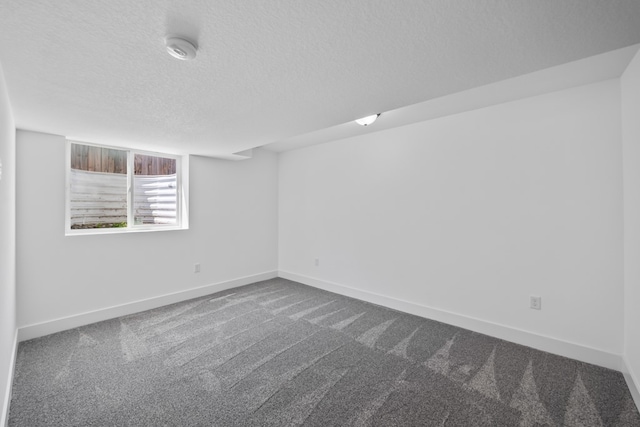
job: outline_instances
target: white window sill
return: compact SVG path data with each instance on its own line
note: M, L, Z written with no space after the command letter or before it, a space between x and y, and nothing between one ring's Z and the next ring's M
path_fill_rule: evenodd
M99 235L110 234L121 234L136 233L157 232L171 231L184 230L188 230L188 226L151 226L149 227L141 226L129 228L124 227L116 228L105 228L83 229L71 229L65 231L65 236Z

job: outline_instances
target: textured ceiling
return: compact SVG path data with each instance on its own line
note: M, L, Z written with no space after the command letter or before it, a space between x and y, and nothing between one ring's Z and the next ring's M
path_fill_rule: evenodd
M381 115L373 125L366 127L354 125L353 121L287 138L264 146L268 150L279 152L342 139L401 126L520 99L569 88L620 77L640 48L640 43L623 48L507 79L388 111ZM241 159L238 155L229 158Z
M0 0L0 55L18 128L63 134L76 139L182 153L223 155L329 128L375 112L385 112L627 46L640 43L640 0L565 0L559 1L491 0L325 0L321 1L207 0L172 1L150 0L70 1ZM198 41L198 57L189 63L175 60L164 51L163 38L168 34L184 35Z

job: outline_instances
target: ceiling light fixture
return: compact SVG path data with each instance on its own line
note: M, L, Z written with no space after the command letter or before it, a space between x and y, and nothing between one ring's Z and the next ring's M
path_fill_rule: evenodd
M380 113L368 116L355 120L356 123L362 126L367 126L371 124L376 121L376 120L380 114Z
M194 43L185 39L178 37L167 37L166 40L166 48L168 53L174 57L181 60L190 60L196 57L197 48Z

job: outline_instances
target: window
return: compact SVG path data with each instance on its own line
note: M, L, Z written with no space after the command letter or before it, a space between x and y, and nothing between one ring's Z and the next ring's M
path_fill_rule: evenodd
M67 180L67 234L82 234L100 232L156 230L186 228L185 201L185 192L183 188L181 157L173 155L154 153L112 147L108 147L68 141L67 145L68 155Z

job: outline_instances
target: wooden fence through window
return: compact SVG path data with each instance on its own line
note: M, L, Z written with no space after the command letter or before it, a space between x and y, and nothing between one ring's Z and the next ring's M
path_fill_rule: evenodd
M71 169L95 172L121 174L127 174L127 151L102 147L71 143ZM176 160L174 159L147 155L135 154L134 161L134 175L172 175L176 173Z

